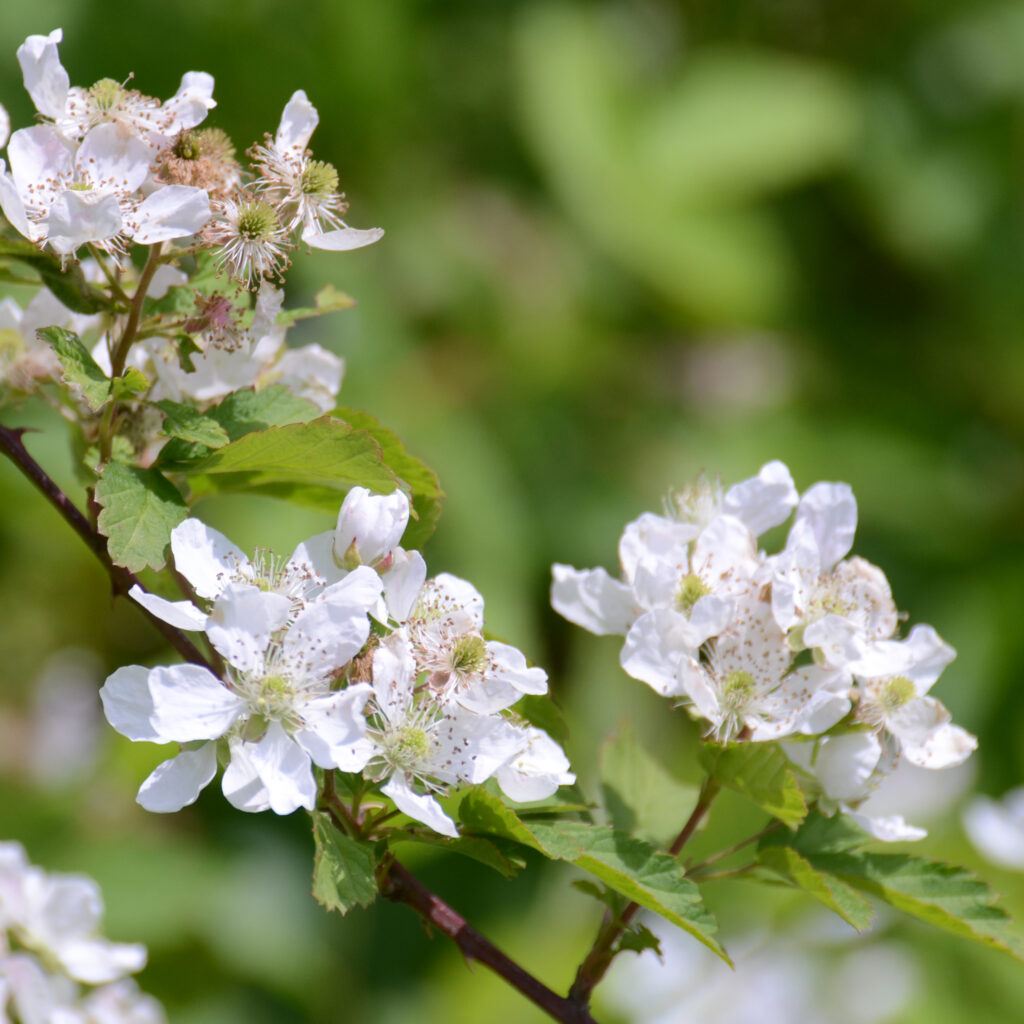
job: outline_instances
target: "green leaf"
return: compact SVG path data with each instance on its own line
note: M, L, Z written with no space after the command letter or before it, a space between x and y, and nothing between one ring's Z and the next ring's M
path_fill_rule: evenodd
M165 415L163 427L164 433L171 437L200 444L212 450L229 442L229 437L223 426L214 419L200 412L192 405L165 400L154 403Z
M807 815L807 804L791 765L777 744L748 742L723 745L708 743L702 745L700 756L701 763L712 777L722 784L740 793L791 828L796 828Z
M644 924L633 922L627 930L623 933L618 942L618 950L630 950L639 954L647 950L654 950L660 959L661 949L660 941Z
M552 859L567 861L591 874L617 893L660 915L692 935L728 962L728 957L714 936L718 924L704 906L698 886L690 880L677 860L642 840L615 831L607 826L595 826L582 822L524 823L498 798L477 788L465 797L459 807L460 818L471 831L495 834L524 844Z
M649 754L645 746L639 742L631 722L625 720L601 747L600 768L603 801L611 824L618 830L648 839L660 846L666 845L679 831L679 823L685 820L696 805L698 789L675 778Z
M1011 919L995 902L997 897L991 888L964 868L903 854L877 853L859 849L869 839L855 824L838 816L827 820L815 812L795 835L777 832L763 838L758 854L759 860L765 854L775 863L781 863L780 854L768 853L773 847L791 847L820 875L877 897L897 909L952 933L1022 958L1020 939L1011 932Z
M354 299L331 284L327 284L316 294L313 307L307 307L279 311L275 319L277 324L289 327L299 320L350 309L356 304Z
M93 314L111 307L111 303L101 291L88 283L79 264L70 262L66 268L62 268L60 259L52 253L42 251L27 241L0 238L0 258L5 257L19 261L35 270L42 282L61 303L74 313Z
M131 367L126 370L122 376L110 380L112 397L120 401L133 398L148 390L150 383L141 370Z
M193 313L196 308L196 291L190 286L173 286L168 288L165 294L158 299L146 297L143 304L143 317L147 318L155 315L172 315L181 316Z
M383 461L408 488L411 494L413 515L403 537L402 543L407 548L420 548L434 531L441 514L441 500L444 496L436 474L423 463L408 453L395 433L379 424L375 418L363 411L340 407L334 410L333 415L360 430L365 430L375 438L381 447Z
M376 897L377 887L375 872L376 864L373 845L345 836L335 829L328 815L316 811L313 815L313 831L316 851L314 862L312 894L321 905L344 914L357 905L365 907L370 905Z
M344 493L357 484L380 493L391 493L396 487L395 477L381 461L380 448L370 435L325 416L308 423L297 423L252 432L182 467L189 475L193 493L197 496L224 491L248 491L280 497L336 512Z
M91 355L75 333L59 327L47 327L37 330L38 336L52 345L55 350L63 368L62 378L66 383L78 386L91 410L96 411L110 399L112 390L110 379L93 359Z
M507 878L514 877L527 863L514 847L505 851L500 848L498 842L480 837L466 836L455 839L450 839L432 832L415 832L395 829L386 836L389 847L406 843L415 843L443 849L470 858L491 868Z
M143 469L112 461L105 468L95 490L96 500L101 507L98 522L99 529L108 539L108 550L113 561L135 573L147 566L159 570L167 563L165 553L172 529L187 517L188 509L179 492L161 473L154 469Z
M569 735L569 731L561 710L549 695L526 695L514 704L511 710L517 713L532 725L542 730L564 747Z
M862 931L869 926L874 916L870 904L856 893L851 887L838 878L815 869L812 864L791 847L783 846L769 846L758 851L757 863L794 887L800 888L842 917L856 929Z

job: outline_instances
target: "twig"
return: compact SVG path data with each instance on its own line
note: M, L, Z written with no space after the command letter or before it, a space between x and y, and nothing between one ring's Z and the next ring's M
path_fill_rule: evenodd
M617 944L641 907L636 902L632 902L618 915L606 914L590 951L580 965L570 992L570 999L580 1007L587 1007L594 987L600 982L618 951ZM696 806L668 851L673 856L678 855L699 825L720 790L719 784L710 778L704 781Z
M138 578L125 568L114 564L107 549L106 540L30 455L22 442L23 428L9 428L0 424L0 449L18 468L22 473L48 500L100 561L109 575L114 595L127 595L132 586L140 584ZM138 605L165 638L181 655L186 661L201 665L215 673L214 667L182 632Z
M427 921L456 943L467 960L484 964L555 1020L569 1024L597 1024L586 1005L573 998L563 998L543 984L468 924L462 916L429 889L396 860L392 860L384 873L381 883L382 894L388 899L411 907Z
M708 857L699 863L688 866L687 871L688 876L693 877L702 872L711 864L718 862L745 847L782 827L783 823L779 820L774 820L756 833Z

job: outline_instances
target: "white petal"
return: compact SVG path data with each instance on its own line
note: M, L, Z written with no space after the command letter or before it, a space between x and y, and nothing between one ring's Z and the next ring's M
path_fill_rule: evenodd
M371 685L363 683L351 686L344 690L313 699L302 707L302 717L306 728L295 733L295 739L309 754L318 766L326 768L341 768L347 771L360 771L366 762L355 765L354 745L366 735L366 720L361 711L372 693Z
M153 615L179 629L197 631L205 629L208 616L188 601L171 602L157 595L146 592L137 583L129 590L129 596Z
M910 632L903 645L909 654L911 664L906 674L914 683L918 694L926 693L934 683L946 666L956 658L956 651L943 641L931 626L921 624L915 626Z
M310 103L304 90L297 90L290 98L284 110L275 137L275 146L279 151L294 150L301 154L307 147L319 120L317 109Z
M166 667L158 667L149 671L148 687L153 700L154 710L152 724L160 742L184 742L218 738L228 730L244 707L244 702L204 667L185 664Z
M903 744L903 751L906 758L910 763L929 769L943 769L963 763L977 747L977 738L960 727L947 722L936 729L918 744Z
M411 614L426 578L426 564L421 554L414 550L408 552L396 547L392 554L392 567L382 575L387 613L398 622L405 622Z
M626 580L632 580L638 566L647 561L664 562L674 565L685 565L688 560L688 544L700 534L700 527L692 523L683 523L650 513L645 513L626 526L619 542L618 550L619 558Z
M848 553L852 545L857 523L857 505L850 486L843 483L818 483L811 487L800 500L797 512L797 520L805 520L810 523L817 541L823 568L830 569L844 556Z
M232 583L227 586L215 602L208 620L206 632L217 651L234 667L246 672L256 672L262 669L267 649L273 634L285 625L291 611L291 601L281 594L264 591L255 586Z
M174 812L195 802L200 792L212 779L216 773L217 763L215 742L207 742L197 749L183 751L175 757L161 763L142 784L137 796L137 802L147 810L158 813Z
M382 788L382 792L391 799L400 810L410 817L422 822L439 833L455 838L459 835L454 821L443 810L440 805L432 796L416 794L410 787L403 776L396 774Z
M80 145L75 157L77 178L105 191L114 191L123 195L136 192L146 180L152 160L152 149L141 139L114 123L107 122L90 129Z
M578 570L564 564L553 564L552 569L553 579L550 598L553 609L568 620L597 635L626 634L637 615L633 592L627 585L611 578L604 569Z
M364 487L352 487L346 496L339 512L336 528L334 554L336 561L344 563L351 546L355 543L360 561L369 565L386 556L399 544L409 520L410 509L408 497L400 489L387 496L373 494Z
M249 750L253 747L237 737L232 737L229 743L231 759L222 777L222 791L230 803L238 809L248 812L260 812L270 808L269 794L256 768L249 758Z
M169 134L174 135L183 129L195 127L204 120L208 111L217 105L212 96L214 85L214 77L204 72L187 72L183 76L176 94L164 103L162 109L163 113L173 113L175 121Z
M251 566L243 551L222 534L195 518L188 518L178 525L171 533L171 545L176 569L184 575L202 598L217 598L232 577L237 577Z
M308 607L298 616L284 638L281 652L289 664L302 667L306 673L317 678L333 674L360 652L369 634L370 624L366 611L359 607L320 601Z
M299 544L291 555L288 565L296 570L308 572L321 577L329 584L336 582L346 576L346 571L336 564L333 557L334 529L319 534Z
M682 617L663 609L657 609L640 617L629 630L620 655L620 662L624 670L632 677L644 682L663 696L678 696L686 692L680 677L680 664L689 654L689 649L680 640L676 627Z
M313 774L309 755L288 735L279 723L271 722L262 738L255 743L246 744L249 762L256 771L266 789L270 807L277 814L290 814L301 806L311 811L316 804L317 786Z
M862 829L881 841L892 842L916 841L926 837L926 830L910 825L899 815L892 815L875 818L847 809L846 812Z
M785 521L798 502L798 494L788 469L781 461L772 461L762 467L758 476L735 485L726 492L723 501L723 511L742 520L755 536Z
M121 232L123 222L119 202L114 194L102 194L91 191L81 191L68 190L59 195L50 207L47 223L47 242L54 251L62 255L72 255L86 243L103 241L112 238Z
M1024 786L1008 792L999 802L986 797L974 798L964 811L963 822L970 840L986 859L999 866L1019 871L1024 869Z
M434 732L435 749L431 756L431 766L428 774L446 783L462 781L478 784L484 781L522 750L525 740L522 730L507 720L495 715L483 715L458 709L448 715Z
M0 160L0 207L11 226L23 236L33 241L38 241L45 236L45 228L29 221L26 212L24 204L12 177L7 174L5 161Z
M211 213L208 195L204 190L182 185L169 185L158 189L145 199L137 209L133 217L134 229L129 232L136 243L149 245L195 234L209 221Z
M302 240L312 248L330 251L348 251L367 246L379 240L385 234L382 228L365 229L346 228L333 230L323 233L318 232L313 226L307 225L302 234Z
M407 646L397 644L392 640L376 649L373 658L373 687L377 705L390 721L400 721L404 718L413 698L415 663Z
M134 741L163 742L163 738L155 728L155 706L148 684L150 670L140 666L124 666L109 676L99 692L107 720L116 731Z
M70 144L49 125L36 125L31 127L14 131L8 144L8 157L10 161L12 178L23 203L45 210L56 195L70 184L74 173L74 158Z
M852 733L825 738L821 743L813 768L827 795L832 799L846 801L858 800L866 795L865 783L869 780L882 755L882 747L873 733Z
M57 44L62 41L62 30L57 28L47 36L30 35L17 50L17 58L22 69L25 87L40 114L52 119L63 117L69 86L69 76L60 61L57 50Z
M492 666L490 670L494 677L510 684L523 694L541 695L548 692L548 677L544 670L535 666L528 666L526 659L522 652L513 646L494 641L485 643Z
M321 600L339 607L346 607L354 612L358 610L365 614L377 604L383 588L383 584L378 574L368 566L359 566L323 592Z

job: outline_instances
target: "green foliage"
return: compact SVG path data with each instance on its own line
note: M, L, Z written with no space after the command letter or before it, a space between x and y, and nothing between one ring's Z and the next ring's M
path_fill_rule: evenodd
M193 494L197 497L219 492L248 491L291 500L299 504L335 513L345 492L356 484L380 493L389 493L396 488L395 475L382 463L379 446L370 435L326 416L307 423L297 423L251 432L203 457L174 467L187 473Z
M796 775L789 761L775 743L746 743L722 745L707 743L702 745L700 756L701 763L711 776L723 785L738 792L793 829L807 817L807 804Z
M367 907L373 902L377 894L376 861L373 845L344 835L336 830L327 814L315 811L312 816L315 847L312 893L315 899L328 910L338 910L343 915L357 905Z
M106 465L95 489L95 498L101 509L98 520L99 529L108 539L108 550L113 562L137 573L146 567L161 569L164 565L171 532L188 514L187 507L179 492L159 471L111 462Z
M695 806L698 793L697 789L676 779L652 757L645 745L640 742L631 721L624 721L602 746L600 761L602 797L610 822L617 830L637 835L663 847L674 836Z
M415 831L396 829L387 834L388 847L409 843L425 845L470 858L491 868L506 878L514 877L527 863L515 845L497 840L471 836L465 836L454 839L442 836L432 831L420 830Z
M41 281L61 303L73 312L85 314L95 314L111 305L103 293L87 282L80 266L74 262L63 268L59 257L51 253L42 251L28 241L0 238L0 259L13 259L29 267L37 273Z
M332 414L355 428L370 433L380 445L383 459L400 481L406 484L411 496L412 516L403 537L403 545L408 548L420 548L434 531L441 514L441 500L444 496L436 474L422 462L409 454L395 433L380 425L374 417L363 411L339 407Z
M698 887L688 879L678 861L644 841L616 831L608 826L596 826L584 822L524 823L497 797L477 788L465 797L459 807L460 818L471 832L503 837L524 844L551 859L567 861L587 872L614 891L663 917L692 935L728 962L728 957L714 936L718 926L704 904Z
M214 449L229 442L229 436L223 426L213 417L200 412L194 406L169 400L153 403L165 413L163 430L168 436Z
M329 313L347 310L351 308L356 304L354 299L331 284L327 284L318 291L314 299L314 306L283 310L278 313L276 319L277 324L289 327L299 320L320 316Z
M120 377L110 379L95 361L88 350L73 332L57 327L39 328L38 335L53 346L62 365L64 382L78 387L90 408L95 412L113 398L120 400L133 397L147 389L150 383L138 369L130 368Z
M858 839L853 823L838 816L828 819L815 812L795 835L777 831L761 840L757 859L777 873L792 872L789 881L810 892L845 916L853 907L849 900L849 887L876 896L894 908L957 935L1021 958L1021 945L1010 929L1011 919L995 902L996 895L989 886L963 868L903 854L875 853L861 849L869 839L862 831ZM776 847L795 851L799 859L771 852Z

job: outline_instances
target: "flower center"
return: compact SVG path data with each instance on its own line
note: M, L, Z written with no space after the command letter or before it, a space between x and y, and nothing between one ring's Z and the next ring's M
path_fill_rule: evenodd
M682 612L689 613L700 598L710 594L712 590L695 574L691 573L681 579L675 598L676 609Z
M722 703L729 712L736 712L742 709L751 701L756 691L756 682L751 673L744 670L735 670L726 676L722 689Z
M307 162L301 174L300 189L304 195L322 198L332 195L337 191L339 180L337 170L329 163L314 160Z
M96 110L100 112L109 111L118 107L124 98L126 91L122 85L113 79L105 78L96 82L89 90L89 96Z
M386 734L383 740L384 751L387 759L393 766L404 771L411 771L426 761L432 750L431 738L423 728L413 725L404 725Z
M884 714L891 714L908 704L916 695L916 690L912 681L905 677L899 676L887 680L883 685L878 696L878 702Z
M244 239L252 241L264 241L275 237L280 231L280 223L276 212L270 204L262 200L250 200L240 204L238 219L238 234Z
M451 655L451 671L458 676L463 678L483 671L487 662L487 651L485 642L480 636L472 635L464 635L455 642Z

